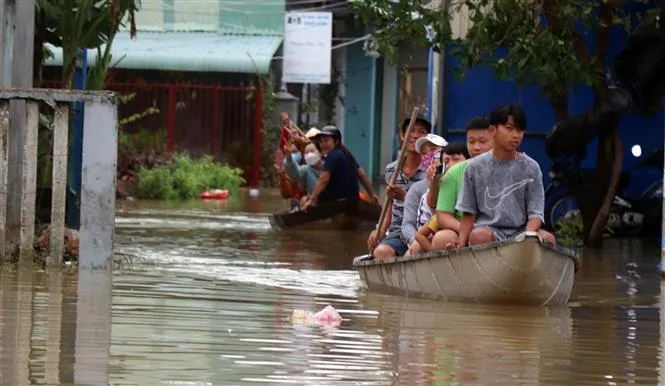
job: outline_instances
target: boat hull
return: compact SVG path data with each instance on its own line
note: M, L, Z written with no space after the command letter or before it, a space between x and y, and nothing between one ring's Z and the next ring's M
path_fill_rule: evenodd
M470 302L486 304L520 304L546 306L561 305L567 304L571 294L574 280L576 257L552 246L545 245L535 237L528 237L520 241L500 242L456 250L431 253L410 257L401 257L385 260L366 260L361 257L355 259L354 264L365 287L369 289L399 295L421 297L454 302Z
M273 228L284 229L319 230L369 230L374 229L381 213L381 206L372 204L359 200L341 200L334 202L319 204L311 208L306 212L301 211L276 213L270 216L270 223Z

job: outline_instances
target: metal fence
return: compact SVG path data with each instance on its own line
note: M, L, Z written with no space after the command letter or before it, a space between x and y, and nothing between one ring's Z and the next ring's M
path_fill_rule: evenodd
M146 112L149 108L158 108L158 113L148 115L124 125L122 130L127 133L135 133L142 129L154 133L164 133L167 149L171 151L183 151L195 158L209 153L217 160L225 161L244 170L246 177L252 186L258 185L260 164L261 130L263 96L260 88L196 84L124 83L109 83L106 89L117 92L120 96L134 94L134 98L118 103L118 121ZM60 82L45 82L45 86L54 88L59 87Z

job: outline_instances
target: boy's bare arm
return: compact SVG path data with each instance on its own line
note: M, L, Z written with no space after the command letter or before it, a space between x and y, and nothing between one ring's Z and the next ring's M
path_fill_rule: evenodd
M436 214L437 223L439 224L440 229L449 229L459 233L460 225L460 221L458 220L449 212L437 211Z
M429 236L433 233L432 229L426 224L419 229L415 236L415 240L419 243L424 252L429 252L433 250L433 248L430 239L429 241Z
M465 247L468 245L468 241L475 219L475 214L465 212L460 223L458 242L458 247Z
M529 232L536 232L541 228L542 224L542 220L538 217L533 217L528 220L528 221L526 225L526 231Z
M427 205L431 208L435 208L437 204L437 200L439 192L439 184L437 183L430 183L429 185L429 189L426 200L427 200Z

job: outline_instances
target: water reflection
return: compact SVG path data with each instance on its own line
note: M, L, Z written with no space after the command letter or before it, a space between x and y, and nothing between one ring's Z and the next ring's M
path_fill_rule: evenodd
M30 362L32 319L32 310L33 294L31 290L34 280L34 273L27 271L21 271L11 280L2 280L2 304L0 318L0 325L2 329L2 350L0 354L0 365L2 369L0 380L0 384L30 384L30 371L29 366ZM18 286L28 286L27 292Z
M111 271L82 271L76 276L55 272L48 275L41 273L22 270L16 273L2 272L2 305L0 319L2 330L2 351L0 355L0 384L7 385L52 384L108 384L111 319Z
M398 298L386 295L362 294L359 299L362 306L379 311L379 317L364 327L383 328L384 350L395 354L392 358L391 365L399 376L398 385L429 384L463 384L467 385L512 384L536 385L541 383L541 377L547 379L549 371L559 383L564 381L551 359L558 358L557 365L569 364L571 352L572 324L571 312L569 308L494 307L469 304L443 304L427 300Z
M663 383L663 294L655 266L661 250L641 242L609 242L602 254L588 253L576 282L571 307L549 309L446 304L426 300L401 298L360 290L357 273L349 268L350 257L363 252L365 235L352 233L304 232L274 232L267 225L265 210L254 201L256 207L206 204L180 209L133 203L119 216L116 243L120 252L137 254L149 263L114 272L112 278L105 272L60 273L0 272L1 308L0 385L56 384L200 384L217 385L258 384L349 385L594 385ZM288 317L294 309L317 311L331 303L345 319L338 329L293 324Z

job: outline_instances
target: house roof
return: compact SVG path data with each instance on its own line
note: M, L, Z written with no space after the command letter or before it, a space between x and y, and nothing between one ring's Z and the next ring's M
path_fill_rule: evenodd
M258 73L263 74L268 73L273 55L281 44L283 37L278 35L238 34L227 34L212 32L149 32L139 31L135 39L131 39L128 33L119 33L113 41L111 63L115 68L157 70L213 72ZM62 66L62 49L46 43L46 47L55 55L44 63L50 66ZM89 49L86 55L90 66L96 61L97 49Z

